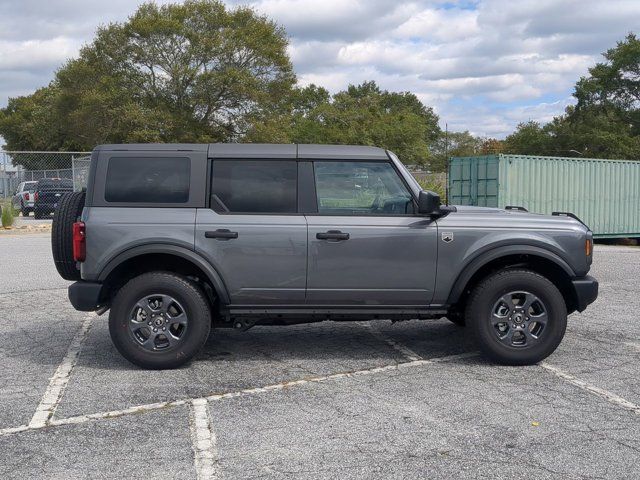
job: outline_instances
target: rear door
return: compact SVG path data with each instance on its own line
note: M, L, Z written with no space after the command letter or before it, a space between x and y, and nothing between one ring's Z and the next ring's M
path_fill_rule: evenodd
M435 283L437 252L437 226L430 218L414 214L415 204L412 194L390 161L361 161L330 160L313 162L317 207L317 213L307 215L309 248L307 294L307 304L405 306L425 306L431 302Z
M222 277L233 305L281 305L304 304L305 298L307 250L307 227L304 215L298 213L298 164L294 149L290 158L213 158L211 169L210 208L198 209L197 213L195 242L196 250L210 261Z

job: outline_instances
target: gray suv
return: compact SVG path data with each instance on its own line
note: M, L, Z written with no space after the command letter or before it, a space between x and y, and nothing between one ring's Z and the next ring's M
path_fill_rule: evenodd
M147 145L102 145L93 150L87 190L63 196L54 219L52 237L54 260L63 278L77 281L69 287L69 297L76 310L104 312L109 309L109 330L116 348L132 363L147 368L176 368L193 358L205 343L212 327L247 330L255 325L281 325L328 320L409 319L448 318L458 325L470 328L481 350L495 362L516 365L536 363L552 353L563 338L568 314L585 309L597 296L598 282L587 275L592 261L592 232L571 213L531 214L519 206L502 209L443 206L435 193L423 190L394 154L381 148L359 146L244 144L151 144Z

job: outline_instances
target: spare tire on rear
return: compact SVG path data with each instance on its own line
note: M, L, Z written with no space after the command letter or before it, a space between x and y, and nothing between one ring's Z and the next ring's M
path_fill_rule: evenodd
M52 252L56 268L59 274L66 280L80 280L80 271L76 263L73 258L73 224L80 218L85 202L85 191L64 194L61 198L59 202L53 218L51 240L52 238Z

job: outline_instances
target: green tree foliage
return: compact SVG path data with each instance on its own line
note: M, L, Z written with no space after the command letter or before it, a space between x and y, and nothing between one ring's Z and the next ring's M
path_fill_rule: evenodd
M332 95L324 88L313 85L296 90L291 97L288 111L279 115L264 123L256 124L247 137L252 141L284 141L298 143L346 144L376 145L394 151L406 164L427 164L431 157L430 146L439 136L438 118L431 108L424 106L414 94L407 92L392 92L381 90L375 82L371 81L356 85L351 85L345 90Z
M296 80L286 51L287 41L285 30L247 7L228 11L222 2L215 0L188 0L183 4L157 5L153 3L143 4L125 23L114 23L99 29L93 42L82 49L79 58L70 61L59 70L51 84L29 96L12 99L0 115L0 132L11 150L87 150L99 143L120 142L199 142L232 141L240 138L251 124L280 110Z
M429 169L434 172L446 171L449 157L479 155L483 143L482 139L474 136L467 130L462 132L450 132L446 133L442 132L432 145L433 155L429 164Z
M588 77L583 77L577 82L574 93L577 104L566 109L565 114L557 117L551 122L545 125L529 122L518 125L516 131L505 140L505 152L520 154L574 156L582 155L582 157L640 159L640 42L634 34L629 34L625 39L603 54L606 62L598 63L590 69Z

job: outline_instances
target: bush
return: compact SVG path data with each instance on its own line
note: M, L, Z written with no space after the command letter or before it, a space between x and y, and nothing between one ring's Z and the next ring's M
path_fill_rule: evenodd
M10 202L0 205L1 211L2 209L1 215L1 219L2 227L6 228L12 226L14 221L14 213L13 208Z
M439 195L443 204L446 200L446 176L442 175L435 175L431 176L427 175L426 177L416 178L421 187L425 190L433 191Z

